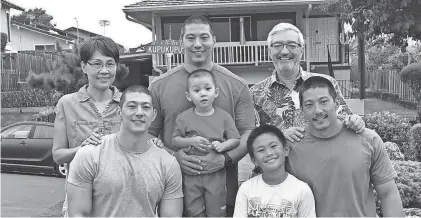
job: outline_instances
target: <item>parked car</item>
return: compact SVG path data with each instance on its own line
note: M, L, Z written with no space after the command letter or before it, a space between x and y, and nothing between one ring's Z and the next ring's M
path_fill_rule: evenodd
M1 165L2 171L12 171L38 173L53 173L58 176L65 177L67 172L64 165L57 165L53 160L52 151L54 128L54 124L52 123L29 121L24 122L18 122L2 128L1 133Z

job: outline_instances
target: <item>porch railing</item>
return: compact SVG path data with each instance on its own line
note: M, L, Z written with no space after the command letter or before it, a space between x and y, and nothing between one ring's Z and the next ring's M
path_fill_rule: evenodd
M250 41L245 44L241 44L238 42L224 42L216 43L213 52L212 57L214 62L223 65L251 64L258 65L262 63L267 63L271 61L268 55L268 47L266 41ZM329 44L331 45L320 47L316 47L316 53L311 53L310 57L310 61L314 63L328 63L327 54L327 48L329 48L332 62L338 62L342 60L343 63L349 63L349 49L346 45L342 47L343 51L341 49L340 44ZM165 54L156 54L155 57L156 67L166 67L166 58ZM174 54L172 57L172 66L176 66L184 62L184 58L183 54ZM304 50L302 61L305 61L305 57L306 47Z
M238 42L226 42L216 43L213 52L212 57L214 62L218 64L225 65L248 64L253 64L257 66L262 63L267 63L271 62L271 61L268 55L268 47L266 41L250 41L245 44L241 44ZM156 54L155 57L157 67L162 67L166 66L166 59L165 54ZM172 57L172 66L176 66L184 62L184 54L174 54Z

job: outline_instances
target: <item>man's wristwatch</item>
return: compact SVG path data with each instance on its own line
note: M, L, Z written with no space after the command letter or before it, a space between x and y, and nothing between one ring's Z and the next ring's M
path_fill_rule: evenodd
M224 155L225 159L225 167L229 167L233 165L233 162L231 158L228 154L229 153L223 152L225 153L221 153Z

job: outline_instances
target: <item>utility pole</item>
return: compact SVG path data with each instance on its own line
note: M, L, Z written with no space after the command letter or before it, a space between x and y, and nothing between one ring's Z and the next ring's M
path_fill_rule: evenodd
M108 20L100 20L99 23L101 27L102 25L104 29L103 32L104 37L105 35L105 27L110 25L110 21Z
M78 19L75 17L74 19L76 20L77 28L77 44L79 44L79 32L78 23Z

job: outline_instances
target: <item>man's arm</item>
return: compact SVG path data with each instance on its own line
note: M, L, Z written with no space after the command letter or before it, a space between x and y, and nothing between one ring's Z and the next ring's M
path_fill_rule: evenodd
M164 116L162 113L160 102L160 93L157 93L157 89L156 84L152 81L148 89L151 93L151 95L153 106L157 113L156 112L156 116L148 130L149 134L150 135L154 137L150 137L151 139L155 137L158 137L160 134L163 126Z
M85 188L76 186L68 182L67 189L68 203L69 207L68 209L69 217L89 217L91 212L92 202L92 186Z
M77 217L90 216L92 204L92 186L93 180L96 174L96 166L93 158L98 151L98 147L91 145L87 145L79 150L79 152L75 155L74 159L70 164L68 178L67 182L68 208L69 216L73 217Z
M346 103L345 98L344 98L340 88L336 80L330 77L329 79L330 79L335 89L337 95L336 100L338 107L337 111L338 117L347 127L353 130L358 133L359 133L363 132L365 128L365 124L361 116L355 114L354 115L352 111Z
M381 202L381 207L382 213L384 217L404 217L402 201L398 190L394 180L392 180L380 185L376 185L375 188L379 198Z
M370 179L374 186L376 190L381 201L381 208L384 216L403 217L403 211L401 199L394 180L397 176L395 171L390 160L383 142L379 135L374 131L370 129L366 129L361 135L373 148L373 153L371 157Z
M183 201L182 180L182 176L180 167L177 160L173 159L171 166L167 167L164 172L165 178L165 187L164 192L161 200L159 204L159 217L181 217L183 212Z
M178 198L174 199L162 199L159 205L159 217L182 217L183 209L183 198Z

